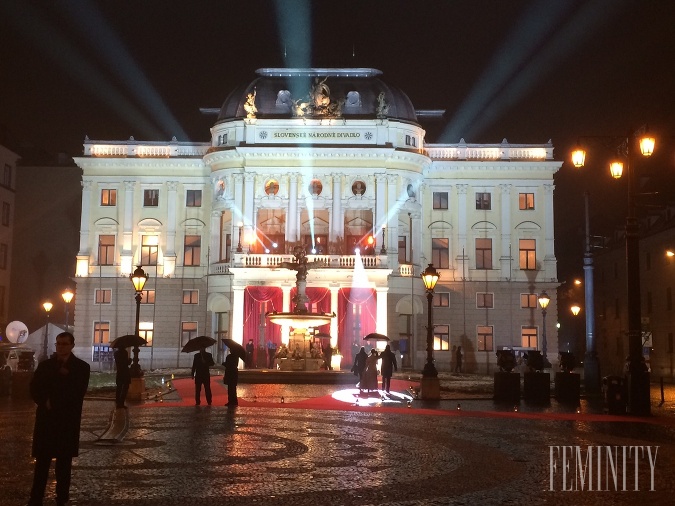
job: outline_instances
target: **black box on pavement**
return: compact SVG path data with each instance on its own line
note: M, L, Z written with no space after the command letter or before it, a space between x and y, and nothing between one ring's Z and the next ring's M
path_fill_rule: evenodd
M526 372L524 375L524 386L523 397L526 402L541 404L545 404L550 403L550 373L536 372Z
M555 396L558 401L562 403L578 405L580 400L580 374L568 372L557 372L555 375Z
M499 402L520 402L520 374L513 372L505 372L502 371L494 373L494 401Z

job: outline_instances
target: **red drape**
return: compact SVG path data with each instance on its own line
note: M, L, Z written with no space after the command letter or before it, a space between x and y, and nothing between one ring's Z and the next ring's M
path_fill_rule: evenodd
M338 347L343 356L342 367L353 364L353 354L367 343L362 338L376 330L376 311L377 311L375 290L362 288L344 288L339 291L338 302ZM360 306L360 328L355 329L355 323L354 306Z
M261 315L268 311L282 311L283 295L281 288L277 287L259 286L250 286L245 289L244 296L244 346L251 338L256 347L261 346L265 346L266 342L270 340L278 345L281 341L281 326L271 323L267 320L262 320ZM261 344L260 337L261 322L265 323L264 335L264 339Z

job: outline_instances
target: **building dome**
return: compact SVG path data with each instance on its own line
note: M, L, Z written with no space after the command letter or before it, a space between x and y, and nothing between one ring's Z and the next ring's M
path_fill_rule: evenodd
M407 95L397 88L386 84L378 77L382 74L380 70L366 68L346 69L348 68L327 69L263 68L256 71L258 77L249 84L241 86L230 93L220 109L217 123L248 117L246 107L252 96L256 111L254 115L258 118L286 118L302 116L311 117L339 117L359 119L389 118L418 123L413 105ZM306 104L310 109L301 109Z

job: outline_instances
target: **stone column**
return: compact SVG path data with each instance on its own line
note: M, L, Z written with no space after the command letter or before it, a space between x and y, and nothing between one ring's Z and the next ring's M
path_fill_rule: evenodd
M508 184L503 184L499 186L501 193L501 249L500 260L501 278L506 280L511 278L511 264L512 258L511 247L511 215L512 185Z
M244 312L244 296L245 286L232 286L233 295L232 316L232 323L231 338L236 342L243 345Z

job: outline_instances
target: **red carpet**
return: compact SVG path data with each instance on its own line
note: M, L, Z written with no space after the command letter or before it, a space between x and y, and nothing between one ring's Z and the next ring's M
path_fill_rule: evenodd
M381 412L435 416L456 416L486 418L500 418L602 422L638 422L665 425L675 425L675 419L668 417L654 417L644 418L628 416L582 413L488 411L477 411L420 407L414 403L409 404L402 394L410 395L409 388L415 382L392 379L392 390L390 398L384 398L375 392L359 394L358 389L336 385L334 394L292 402L257 402L239 398L239 406L244 407L356 411ZM172 381L180 400L163 401L161 396L151 397L140 407L161 407L194 406L194 381L188 377ZM227 388L219 377L212 377L211 384L213 406L222 407L227 404ZM202 391L201 406L205 407L206 402Z

